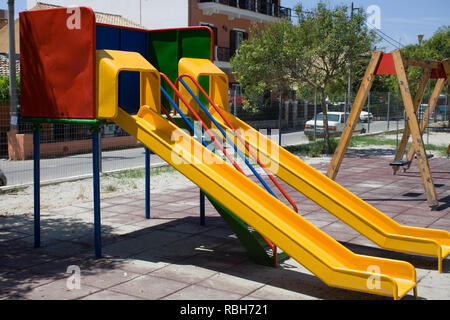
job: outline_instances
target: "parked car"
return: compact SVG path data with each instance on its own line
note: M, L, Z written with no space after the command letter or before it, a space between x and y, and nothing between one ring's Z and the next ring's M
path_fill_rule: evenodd
M360 115L360 119L362 122L366 122L366 124L369 120L369 118L371 122L373 118L373 114L365 111L361 111Z
M344 112L328 112L328 128L330 136L340 136L342 133L347 119L349 114L345 114ZM316 136L320 137L324 135L323 124L323 113L316 114L316 120L312 119L306 122L305 127L304 134L309 137L314 136L314 125L316 121L316 135ZM358 120L358 123L356 124L354 132L363 133L366 131L362 124Z
M436 120L439 121L447 121L449 118L448 109L448 105L438 105L436 109Z
M7 179L3 172L2 172L0 168L0 186L6 186L7 184Z
M425 112L428 107L428 104L421 104L419 107L419 109L417 115L419 121L421 121L424 116ZM429 119L434 119L434 110L430 116L429 114Z

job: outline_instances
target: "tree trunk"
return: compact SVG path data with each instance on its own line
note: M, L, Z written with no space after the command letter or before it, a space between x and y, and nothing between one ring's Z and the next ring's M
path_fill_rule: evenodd
M328 117L327 113L328 111L328 107L325 100L325 93L326 92L322 91L320 92L321 96L321 100L323 116L323 120L324 140L324 154L328 155L330 151L329 133L328 128Z

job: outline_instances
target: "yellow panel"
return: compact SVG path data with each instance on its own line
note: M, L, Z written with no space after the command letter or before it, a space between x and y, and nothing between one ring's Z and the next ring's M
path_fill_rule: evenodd
M136 71L141 73L141 96L140 101L141 105L147 105L157 112L160 112L160 78L159 73L143 56L136 52L121 51L113 50L97 50L97 67L96 74L97 84L96 88L97 92L97 119L113 119L117 116L118 110L118 94L119 78L118 76L121 71Z
M336 287L392 297L397 300L413 289L416 294L416 276L414 267L406 262L360 255L355 254L313 225L277 199L268 195L266 191L206 149L200 143L146 106L142 106L137 116L131 116L119 108L118 115L114 121L130 134L135 137L224 206L252 227L259 233L271 241L321 279L328 285Z
M189 74L192 76L198 81L200 76L209 76L209 84L210 90L209 94L214 103L224 110L228 110L228 76L208 59L183 58L179 60L178 69L178 75ZM179 87L180 92L187 100L190 105L194 108L196 112L199 111L199 107L195 101L181 83ZM199 91L189 78L183 78L183 79L193 92L198 96ZM180 100L180 107L183 112L189 113L187 109Z

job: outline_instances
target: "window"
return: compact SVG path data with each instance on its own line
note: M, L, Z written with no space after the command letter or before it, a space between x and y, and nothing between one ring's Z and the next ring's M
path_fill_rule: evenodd
M328 121L331 122L339 122L339 115L335 114L328 114ZM323 113L319 113L318 115L317 113L316 120L319 121L323 121Z
M213 33L214 43L214 55L213 60L215 60L219 57L217 57L217 52L218 36L218 32L217 28L213 25L208 23L202 23L201 21L200 26L207 26L211 28Z
M205 23L200 23L200 26L207 26L211 28L213 32L214 40L214 45L217 46L218 40L218 35L217 26L216 28L213 24Z
M233 56L239 47L243 40L249 39L248 38L248 33L242 30L231 30L230 33L230 55Z

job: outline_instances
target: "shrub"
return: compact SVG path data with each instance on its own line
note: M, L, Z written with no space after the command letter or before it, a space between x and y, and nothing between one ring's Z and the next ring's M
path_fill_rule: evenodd
M9 102L9 76L0 76L0 103ZM20 101L20 78L18 74L16 78L17 84L17 101Z
M303 145L293 146L285 148L290 152L295 153L305 154L309 157L319 157L323 155L324 153L324 140L322 139L318 139L320 140L313 141L307 144ZM330 138L330 151L329 149L330 155L334 153L337 146L338 141L334 138Z

